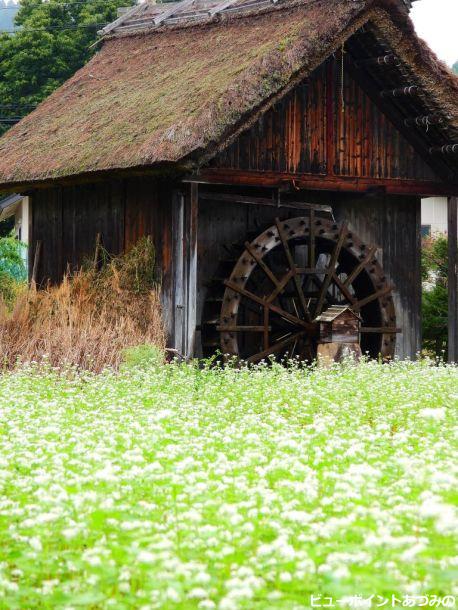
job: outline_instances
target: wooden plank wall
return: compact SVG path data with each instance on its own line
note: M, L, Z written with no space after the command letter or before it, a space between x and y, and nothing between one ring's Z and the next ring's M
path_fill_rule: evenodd
M300 173L325 174L366 178L435 180L434 174L413 148L345 70L342 77L341 65L337 59L331 59L314 72L312 76L293 90L251 128L212 161L212 167L259 171L276 171ZM331 134L330 151L326 139L327 131ZM332 120L333 124L328 131L327 123Z
M379 246L378 257L389 280L395 284L394 298L398 325L404 331L397 336L396 355L402 358L414 358L420 348L421 330L421 281L420 258L420 199L402 196L396 197L370 197L309 191L300 194L303 200L332 206L337 220L346 220L365 243ZM285 218L303 215L303 211L283 208L277 209L263 206L203 200L199 203L198 239L197 324L201 323L210 279L220 276L219 262L229 258L233 243L242 243L247 239L252 239L273 223L276 216Z
M172 244L172 188L170 184L158 182L152 178L131 178L123 180L109 180L97 183L39 190L32 193L32 241L30 251L34 253L37 240L42 241L42 251L39 264L38 283L42 285L48 281L58 283L67 269L73 270L79 267L85 259L93 259L97 233L101 233L103 245L111 254L117 254L129 249L143 236L152 236L156 251L157 266L162 284L163 302L167 328L172 328L174 308L172 289L174 266Z
M350 196L335 198L328 201L333 207L336 219L340 221L346 220L354 230L365 242L379 246L377 256L389 281L396 287L393 294L396 313L396 326L402 329L402 333L396 336L396 355L402 358L415 358L421 347L421 199L416 197L398 196L357 197Z

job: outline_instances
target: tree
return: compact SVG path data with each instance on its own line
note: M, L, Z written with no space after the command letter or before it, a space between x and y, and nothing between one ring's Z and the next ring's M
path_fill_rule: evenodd
M423 281L422 318L423 346L426 352L441 358L447 353L448 339L448 241L445 235L424 238L422 253L422 275Z
M22 109L40 102L85 64L96 49L90 48L97 37L97 31L105 24L115 19L119 7L135 3L131 0L22 0L16 19L16 25L20 27L15 34L0 34L0 105L17 105ZM18 109L12 110L17 115Z

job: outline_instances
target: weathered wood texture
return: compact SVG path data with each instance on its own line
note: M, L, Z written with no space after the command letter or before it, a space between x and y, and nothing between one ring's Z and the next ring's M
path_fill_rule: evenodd
M212 161L211 167L258 171L322 174L360 178L435 180L434 173L405 138L360 87L345 69L342 74L340 61L331 59L314 72L311 77L297 87L264 116L249 130L241 135Z
M168 330L171 335L176 311L172 283L176 263L173 259L172 191L169 184L149 178L131 178L122 181L118 180L35 191L32 195L33 207L31 251L35 251L35 244L41 240L42 245L36 283L43 285L49 281L53 283L59 282L67 270L75 270L86 260L93 260L97 236L100 233L102 246L111 254L118 254L129 249L143 236L151 236L156 250L157 267L162 284L163 305Z
M393 294L396 312L396 326L402 330L396 336L396 355L402 358L415 358L421 348L421 198L398 196L358 197L342 196L333 200L327 199L333 206L336 220L346 220L359 236L368 243L378 246L376 255L383 268L389 282L393 283L395 287Z
M388 281L395 285L394 296L396 311L396 325L402 332L396 335L396 355L402 358L414 358L420 348L421 334L421 284L420 261L420 198L400 196L371 197L311 191L301 193L301 198L305 201L331 205L337 220L346 222L366 243L379 245L377 256L385 271ZM206 199L199 202L197 304L197 316L198 324L202 321L204 305L211 279L219 277L221 270L221 262L231 258L232 245L259 234L262 229L274 223L276 215L282 218L294 217L301 214L300 210L224 202Z
M457 237L458 227L458 197L450 197L448 200L448 289L449 293L448 304L448 358L450 362L458 363L458 241Z

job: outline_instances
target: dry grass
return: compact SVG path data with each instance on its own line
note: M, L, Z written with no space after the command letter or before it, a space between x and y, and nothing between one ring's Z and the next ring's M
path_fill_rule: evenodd
M108 366L117 367L122 359L122 353L125 348L148 343L164 350L166 338L162 320L158 286L154 276L154 249L149 239L143 239L126 255L107 260L99 271L90 266L65 277L61 285L48 287L38 291L32 289L24 290L19 296L11 313L2 305L0 313L0 352L4 367L12 368L19 362L41 361L44 357L54 366L74 365L81 368L98 372Z

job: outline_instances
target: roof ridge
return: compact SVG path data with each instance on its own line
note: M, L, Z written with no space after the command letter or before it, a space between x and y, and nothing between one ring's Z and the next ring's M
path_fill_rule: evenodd
M217 23L224 19L231 17L249 17L277 10L286 10L300 6L323 2L323 0L181 0L177 2L166 2L159 4L147 1L137 6L146 6L140 19L136 18L136 12L123 15L114 22L98 32L102 37L117 37L123 35L135 35L142 32L146 33L213 23ZM368 5L372 0L341 0L342 3ZM396 0L403 2L408 0Z
M154 1L147 0L135 6L98 32L102 36L124 34L135 34L141 31L149 31L167 27L183 27L220 20L223 16L239 14L248 16L254 13L260 13L277 8L285 8L317 2L322 0L181 0L158 4ZM391 0L400 8L408 12L416 0ZM354 3L369 4L370 0L341 0L342 3ZM386 0L380 0L381 5Z

